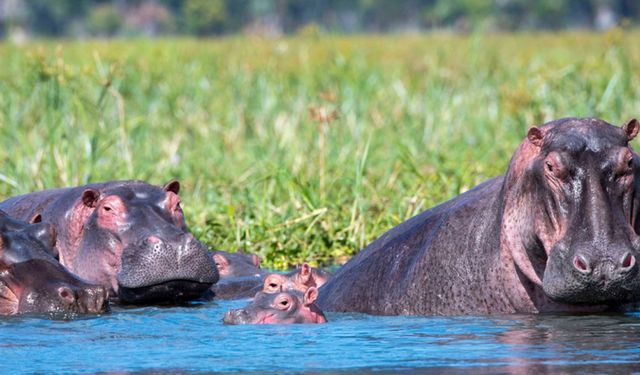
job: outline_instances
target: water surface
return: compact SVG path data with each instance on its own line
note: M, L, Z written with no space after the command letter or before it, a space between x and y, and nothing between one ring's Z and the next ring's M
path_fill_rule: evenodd
M148 307L131 309L114 308L111 314L98 317L69 320L55 320L32 317L13 317L0 320L0 372L5 373L184 372L255 372L296 373L300 372L381 373L403 370L414 373L419 368L421 372L526 373L533 372L596 373L616 371L628 373L640 370L640 313L571 316L567 315L464 317L381 317L356 314L327 314L329 324L319 325L240 326L225 326L220 322L225 311L245 305L246 301L222 301L175 308Z

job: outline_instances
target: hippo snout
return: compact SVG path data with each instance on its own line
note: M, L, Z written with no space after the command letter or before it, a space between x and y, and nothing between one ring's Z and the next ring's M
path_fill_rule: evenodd
M120 301L133 304L152 303L184 302L200 298L219 278L218 271L208 248L188 233L183 233L168 239L164 238L160 235L147 235L136 245L125 248L122 255L122 265L116 276L118 285L118 297Z
M228 311L224 316L223 321L224 324L235 325L242 324L246 324L250 321L248 312L244 309L236 309Z
M640 295L640 275L636 251L627 246L609 246L605 251L589 246L580 246L573 254L567 249L556 248L557 253L552 252L545 271L543 282L543 288L546 294L557 302L572 303L607 304L615 301L634 302ZM559 256L561 250L567 251L565 256Z
M83 287L75 287L65 284L58 287L56 291L57 293L58 304L61 306L66 306L61 310L72 311L85 314L88 313L93 313L95 314L107 312L108 308L108 290L102 286L94 285Z
M79 301L80 309L87 313L94 313L96 314L106 312L108 309L108 292L106 288L102 286L94 286L82 290L79 296Z
M620 256L615 258L608 257L601 259L593 259L587 254L578 253L573 259L573 267L579 274L596 279L601 279L615 281L625 278L629 275L637 271L638 268L636 258L631 252L627 251Z

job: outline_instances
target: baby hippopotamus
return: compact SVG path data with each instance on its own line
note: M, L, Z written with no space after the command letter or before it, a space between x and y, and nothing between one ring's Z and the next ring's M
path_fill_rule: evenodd
M274 293L268 293L260 292L256 294L252 303L242 309L231 310L225 314L223 321L226 324L284 324L307 323L326 323L327 321L323 313L315 304L318 294L316 287L311 287L304 293L294 290L286 292Z
M305 293L309 287L320 288L333 274L317 268L311 267L309 264L305 263L295 270L286 274L270 273L255 267L240 267L241 270L252 271L241 273L234 271L229 276L223 277L224 272L222 271L220 265L218 269L221 274L221 280L211 288L205 299L213 299L213 298L226 300L247 298L251 298L258 292L274 293L283 291L296 290ZM230 253L220 252L216 252L214 258L218 256L225 256ZM241 258L232 263L247 263L247 259L242 262ZM238 254L238 256L247 258L248 254ZM215 264L219 264L218 259Z
M304 293L311 287L319 288L327 282L332 275L328 272L317 268L312 267L307 263L302 263L304 264L297 269L287 274L278 274L276 273L270 274L265 277L262 290L267 293L274 293L291 290L296 290Z

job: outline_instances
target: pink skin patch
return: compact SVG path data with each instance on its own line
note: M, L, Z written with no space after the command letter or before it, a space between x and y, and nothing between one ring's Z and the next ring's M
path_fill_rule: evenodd
M184 228L186 225L183 212L181 206L181 199L177 194L172 191L166 191L165 206L167 210L173 219L175 224L179 227Z
M85 224L88 218L94 211L95 207L87 206L81 199L67 214L68 236L58 239L59 242L65 241L56 245L59 255L59 259L60 263L67 267L72 267L80 245Z
M96 208L98 217L97 218L97 222L99 226L115 233L121 232L128 224L126 219L127 217L126 207L120 196L112 195L106 197L98 202L98 204Z
M0 281L0 315L11 315L19 313L19 304L20 296L23 290L15 285L11 285L11 286L7 283Z
M216 253L213 257L220 276L220 277L224 277L229 276L229 263L227 259L222 254Z

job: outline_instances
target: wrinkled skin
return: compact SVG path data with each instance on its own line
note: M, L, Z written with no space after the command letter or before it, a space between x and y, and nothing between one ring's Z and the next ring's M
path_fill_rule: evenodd
M101 286L90 284L73 275L51 256L52 247L55 242L55 230L49 225L41 223L37 224L30 224L14 220L0 210L0 315L25 314L94 314L103 313L108 310L107 290Z
M408 220L387 232L345 264L321 290L319 306L328 311L356 311L374 314L446 315L554 312L584 312L617 310L640 299L640 279L637 262L639 254L638 219L638 160L628 142L638 134L639 124L635 119L619 128L597 119L562 119L531 129L513 157L506 175L492 179L457 197Z
M261 291L268 293L272 293L296 290L304 293L308 288L313 287L319 288L331 277L331 273L309 266L306 262L302 266L291 272L286 274L272 273L268 274L263 270L256 274L236 277L228 277L222 278L219 282L212 286L211 291L206 297L206 299L221 299L225 300L251 298Z
M310 266L306 263L305 263L294 271L287 274L270 274L265 277L262 290L267 293L274 293L293 290L296 290L304 293L311 287L319 288L327 282L331 276L330 273Z
M42 191L12 198L0 203L0 208L5 210L11 215L23 220L46 223L54 227L59 236L53 253L65 267L82 278L108 288L111 297L122 303L138 304L171 303L180 303L198 298L218 280L218 274L208 249L187 231L178 194L181 185L176 181L171 181L163 187L154 186L141 181L116 181L62 189Z
M226 313L223 320L224 324L283 324L306 323L326 323L326 319L323 313L315 304L316 299L318 294L317 289L312 287L307 290L304 294L298 291L294 291L275 293L266 293L260 292L256 294L252 303L242 309L232 310Z

